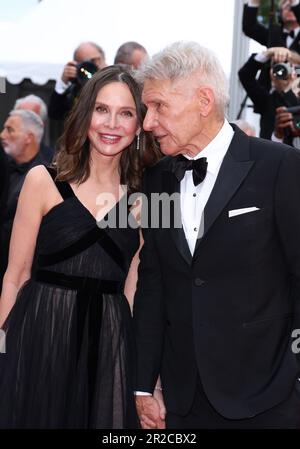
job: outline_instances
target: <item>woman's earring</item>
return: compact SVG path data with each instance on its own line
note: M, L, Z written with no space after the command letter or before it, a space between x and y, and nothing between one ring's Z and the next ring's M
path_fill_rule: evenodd
M138 133L137 137L136 146L136 150L140 150L140 136Z

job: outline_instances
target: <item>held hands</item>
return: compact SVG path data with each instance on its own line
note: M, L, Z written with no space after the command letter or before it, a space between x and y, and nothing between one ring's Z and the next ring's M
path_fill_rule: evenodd
M155 390L154 395L150 396L136 395L136 404L137 410L141 425L142 429L165 429L165 413L166 413L164 405L161 391Z
M76 78L77 68L76 70L76 65L77 65L76 61L69 61L64 67L64 69L61 77L62 81L66 84L73 79Z
M153 395L153 396L157 401L159 405L160 411L160 419L164 422L165 422L166 414L166 410L163 397L162 388L160 387L155 387L155 389ZM166 426L162 427L165 428L165 427Z

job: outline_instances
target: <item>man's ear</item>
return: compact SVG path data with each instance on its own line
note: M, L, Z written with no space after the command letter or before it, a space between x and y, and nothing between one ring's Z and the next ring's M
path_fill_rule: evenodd
M212 109L215 104L215 98L214 93L211 87L207 86L202 86L197 88L196 93L200 107L200 112L203 117L207 117L210 113Z
M36 137L32 132L28 131L26 134L25 141L26 144L30 144L34 142L36 138Z

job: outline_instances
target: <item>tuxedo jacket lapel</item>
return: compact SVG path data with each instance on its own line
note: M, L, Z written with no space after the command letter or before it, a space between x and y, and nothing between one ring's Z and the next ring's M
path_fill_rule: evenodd
M235 133L231 143L222 163L218 176L213 189L204 210L204 232L202 238L198 238L195 249L194 256L201 242L205 238L214 222L237 190L253 165L254 161L249 160L249 138L243 133L235 128Z
M170 230L171 235L178 250L181 255L190 266L192 262L192 257L185 235L182 224L181 218L181 214L180 201L178 207L180 211L180 220L181 227L174 227L174 216L171 217ZM180 184L172 172L166 169L163 173L163 191L169 194L170 196L175 193L180 193ZM179 201L179 194L178 199Z

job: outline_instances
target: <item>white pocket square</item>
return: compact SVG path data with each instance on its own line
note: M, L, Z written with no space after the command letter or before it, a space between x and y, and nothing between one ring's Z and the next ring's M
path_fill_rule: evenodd
M232 210L228 211L228 214L229 218L232 217L243 214L252 212L256 211L261 209L260 208L254 207L246 207L248 208L244 208Z

